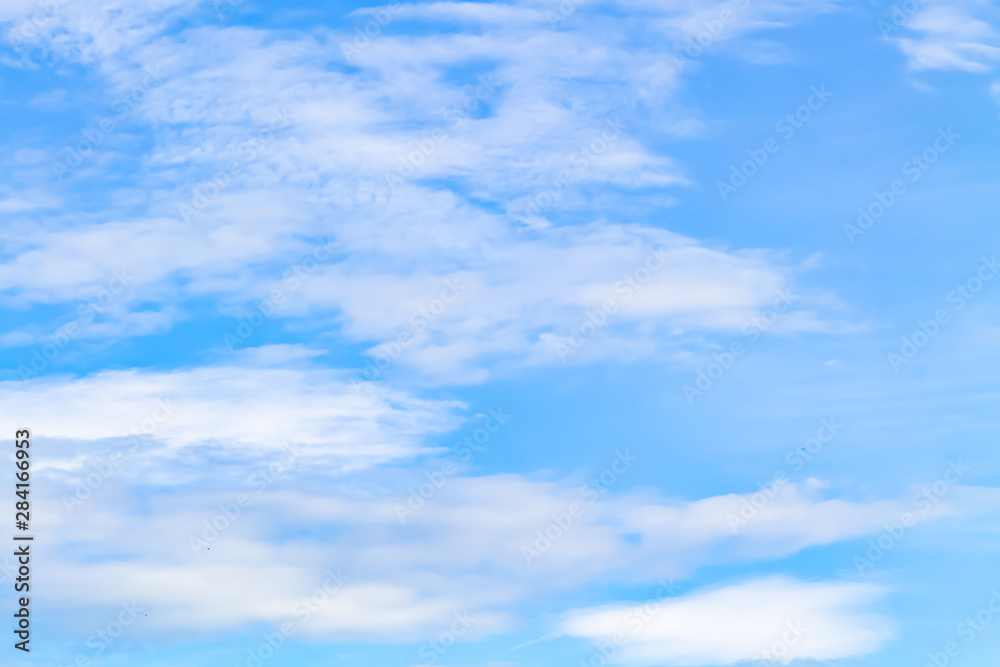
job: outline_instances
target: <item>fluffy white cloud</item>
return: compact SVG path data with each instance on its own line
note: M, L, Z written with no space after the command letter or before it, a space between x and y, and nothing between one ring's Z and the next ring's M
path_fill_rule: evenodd
M601 223L519 233L448 195L421 197L424 207L413 209L403 201L358 208L341 224L323 229L336 240L308 243L279 232L264 206L236 221L219 221L210 234L171 219L107 224L54 232L36 229L18 238L19 255L0 268L0 282L15 303L58 302L81 298L79 337L139 334L164 329L185 315L177 305L150 310L148 304L211 296L221 299L224 312L245 317L261 300L278 317L308 318L316 329L335 323L349 340L379 344L370 353L448 380L482 380L493 366L552 363L614 355L633 357L676 344L688 330L735 330L786 291L794 290L794 273L765 252L705 248L692 239L650 227ZM826 326L797 301L793 329L821 329ZM19 343L28 333L20 333L7 342Z
M217 464L212 470L213 483L168 471L186 463L161 458L158 470L138 477L114 471L81 500L76 494L90 469L63 471L43 467L35 520L38 535L53 546L41 558L53 584L42 595L54 609L80 608L133 599L152 610L147 626L159 633L206 628L237 630L255 622L277 623L294 619L295 604L322 583L328 569L339 570L351 580L302 626L304 632L329 639L351 635L386 641L425 639L444 629L454 614L468 612L477 619L476 634L508 628L521 605L552 599L554 593L612 584L646 585L664 578L685 578L700 566L787 556L803 548L879 532L910 506L902 501L854 502L818 498L795 487L771 500L752 524L733 535L727 515L738 510L745 497L725 496L682 502L641 495L602 496L571 485L538 482L519 475L464 477L459 466L444 473L440 461L425 474L380 475L378 484L354 484L342 478L332 487L328 471L302 458L275 468L273 454L244 465L235 479ZM996 506L995 493L970 493L958 489L928 517ZM778 598L779 588L770 602L783 619L818 621L823 608L785 604L808 590ZM765 623L746 635L733 651L766 648L772 640ZM807 647L819 652L830 638L819 622ZM663 651L660 641L653 632L650 650ZM172 493L150 493L166 484ZM198 591L212 592L208 603Z
M675 344L690 329L737 330L758 310L773 303L792 283L791 270L774 267L765 252L732 253L703 247L688 238L646 227L597 225L555 229L542 236L483 248L484 261L454 259L451 270L424 265L423 270L405 266L392 273L347 263L333 267L304 285L298 307L340 308L345 334L355 339L383 341L369 352L380 365L391 361L418 368L428 374L483 379L473 371L499 363L546 364L615 356L636 357ZM822 326L806 317L801 327Z
M888 620L867 610L868 606L884 593L881 588L864 584L831 582L817 583L774 577L692 594L678 599L652 602L645 606L610 606L574 611L563 623L564 632L596 642L618 661L635 664L676 665L728 664L751 660L764 664L786 664L795 659L828 660L860 656L873 652L894 635Z
M619 309L574 358L633 358L671 347L686 330L736 327L794 281L790 271L768 253L703 247L694 240L621 220L621 205L658 209L672 204L667 190L687 183L682 167L650 146L636 125L652 106L666 123L656 132L685 134L699 121L672 101L684 71L669 61L670 46L638 48L624 40L607 40L609 22L627 21L630 28L685 42L729 3L628 5L638 18L614 17L585 5L564 21L551 22L546 9L531 3L500 6L451 3L406 5L380 34L347 60L340 47L355 35L318 28L298 36L216 22L164 36L149 33L153 15L192 11L193 4L177 1L100 13L107 25L86 25L75 2L62 8L32 42L66 59L83 61L99 69L109 83L109 99L135 86L148 66L164 74L130 115L155 145L131 179L148 197L147 214L63 215L45 225L22 219L0 272L0 293L9 304L67 303L99 297L116 270L133 277L128 289L81 336L130 336L162 331L186 317L185 300L213 297L226 314L246 315L252 299L266 299L276 288L291 296L283 281L312 251L304 237L335 242L338 255L316 270L277 315L308 316L325 331L334 323L349 340L379 345L409 332L414 340L398 362L445 381L479 381L505 366L558 362L572 335L606 299L619 298ZM818 8L799 2L773 2L751 6L712 40L716 48L760 27ZM447 278L466 279L470 290L430 326L414 331L411 317L434 299ZM614 284L640 267L650 249L668 250L666 266L626 303ZM460 23L461 30L419 35L395 33L395 24L415 19ZM112 156L79 167L89 179L114 166ZM45 337L45 329L15 332L3 339L8 345ZM233 160L240 174L212 181ZM457 65L475 72L458 81L451 73ZM801 328L824 328L808 312ZM275 112L289 121L271 133ZM605 186L599 202L592 196L595 185ZM345 22L371 20L363 11Z
M377 386L359 392L342 372L325 370L306 361L317 353L293 347L274 346L243 352L227 363L185 370L163 371L138 370L106 371L79 378L52 377L0 383L0 401L5 415L17 415L20 424L30 424L35 436L75 441L77 468L82 460L79 442L147 435L167 445L167 451L208 444L258 455L281 450L290 443L301 447L299 454L328 460L335 469L412 456L422 449L426 437L451 430L460 422L454 414L459 402L422 400L401 392Z

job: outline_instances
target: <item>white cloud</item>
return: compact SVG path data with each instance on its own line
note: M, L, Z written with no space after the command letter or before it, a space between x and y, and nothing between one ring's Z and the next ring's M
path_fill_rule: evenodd
M937 0L925 0L918 11L909 14L903 7L905 3L896 3L889 17L881 21L883 33L896 43L907 57L911 68L915 70L948 70L955 69L973 72L988 72L1000 58L1000 36L994 26L1000 15L990 3L971 1L956 2Z
M210 444L260 455L279 450L291 443L301 446L300 455L326 459L335 470L412 456L423 448L426 437L451 430L460 422L453 413L459 402L422 400L378 385L359 393L343 372L321 369L304 360L317 353L292 347L274 346L244 352L219 365L169 371L140 370L104 371L78 378L54 377L0 383L0 402L6 415L17 415L21 423L32 424L34 436L64 439L80 442L147 434L166 444L169 451L192 446Z
M349 340L377 345L394 340L401 332L413 338L397 361L428 376L449 381L483 380L495 367L558 363L575 332L610 299L612 312L595 316L606 321L572 360L643 355L676 344L686 330L736 330L783 291L794 289L794 272L764 251L731 251L701 247L695 240L650 227L601 223L519 233L495 216L477 210L449 193L428 194L408 189L407 197L351 207L337 225L310 224L309 232L332 236L335 258L316 263L311 258L317 249L280 225L304 219L306 214L254 196L213 217L210 230L168 219L116 222L58 231L29 228L11 245L16 257L0 268L0 284L11 304L101 301L101 317L81 328L81 337L135 335L164 329L185 316L183 306L169 305L204 296L220 299L225 313L245 317L253 302L280 290L282 303L275 304L277 317L307 318L313 328L323 329L335 323ZM805 310L785 320L792 330L818 330L825 326ZM443 311L436 301L449 280L466 285L459 297ZM312 262L306 281L291 273L305 261ZM126 288L107 296L118 275Z
M443 381L479 381L501 368L560 361L555 349L613 289L651 247L669 247L671 261L575 359L632 358L655 353L687 330L735 327L792 281L787 269L766 253L705 248L686 238L592 210L642 202L648 209L670 204L665 190L687 184L682 166L656 150L633 127L653 105L666 128L692 128L698 114L682 110L672 101L682 75L667 59L671 46L637 48L621 39L607 40L609 22L623 21L587 5L556 27L537 19L548 10L532 3L496 6L461 3L409 5L345 67L339 42L354 38L347 19L344 33L319 29L296 36L243 26L209 25L158 36L154 16L193 10L193 3L167 0L146 8L104 12L98 26L81 22L86 4L65 6L36 41L58 55L98 67L109 83L108 100L142 80L144 66L160 68L165 76L131 115L155 144L133 179L150 200L148 213L137 217L67 214L19 233L10 262L0 268L0 290L9 304L66 303L93 298L123 265L134 278L129 291L85 336L141 335L165 329L185 317L184 300L209 296L228 314L244 315L250 300L265 297L289 268L310 251L303 237L334 239L342 255L318 271L280 314L310 316L316 326L339 325L350 340L375 345L392 339L450 275L469 279L470 292L399 359L401 364ZM642 8L630 27L659 32L646 13L670 22L672 39L689 39L723 4L670 3ZM753 5L751 19L718 38L720 44L758 27L817 10L797 1ZM186 226L178 209L234 158L241 170ZM436 128L444 132L406 183L390 191L384 178L423 146ZM459 31L401 36L392 29L410 17L461 22ZM277 109L292 121L246 160L245 142L259 137ZM536 229L525 233L506 213L521 216L527 206ZM477 73L458 81L450 73L456 65L473 66ZM80 168L95 176L109 167L97 158ZM541 188L568 173L554 200ZM475 108L464 120L447 114L467 102ZM597 203L589 189L606 185ZM491 29L469 28L466 18ZM813 320L801 328L823 328Z
M377 359L390 357L430 375L452 379L477 378L473 370L497 365L548 364L621 355L638 356L678 340L673 332L691 329L736 330L761 308L771 304L782 289L789 289L792 276L770 263L767 253L728 252L701 247L690 239L649 227L597 225L555 229L537 237L514 240L500 236L499 242L482 248L483 261L466 250L447 267L435 267L429 247L423 250L414 238L408 252L416 257L427 251L428 260L419 271L406 262L390 274L388 256L378 272L349 261L320 273L305 285L294 309L339 308L344 332L350 338L382 342L370 352ZM373 238L359 225L355 244L394 243ZM462 287L460 295L444 294L452 303L443 303L440 296L449 281ZM406 213L400 210L398 220L406 221Z
M62 602L68 608L113 606L125 597L151 613L139 630L154 634L182 631L187 635L218 637L219 633L246 625L265 623L275 627L287 621L293 624L296 636L350 640L401 641L433 636L447 629L455 614L463 614L460 600L424 596L412 587L374 582L352 582L349 574L336 567L316 570L280 564L278 554L259 545L245 544L258 553L235 562L224 557L168 566L135 562L116 562L86 566L82 569L60 567L52 579L53 586L67 586L69 593ZM500 614L480 613L471 617L474 635L502 629L505 621ZM116 583L102 587L71 582L69 574L75 571L95 582ZM335 583L338 579L348 582L338 587ZM324 590L323 581L331 582Z
M533 24L540 25L547 22L546 12L523 4L492 4L476 2L431 2L423 3L404 4L394 13L404 17L412 16L445 20L468 21L494 25L511 24ZM365 10L362 15L369 14L370 10Z
M172 14L193 10L198 4L198 0L153 0L138 5L124 0L55 0L51 2L38 2L34 0L13 0L4 3L0 13L0 25L4 30L6 41L14 47L23 58L28 58L34 49L50 50L65 58L89 64L115 58L160 34L164 28L163 22Z
M830 660L865 655L873 652L895 635L888 619L867 611L867 607L882 595L883 590L872 585L832 582L816 583L776 577L742 583L661 602L647 610L640 606L609 606L575 611L564 621L563 630L568 634L600 643L620 661L634 664L677 665L730 664L746 660L758 660L786 664L795 659ZM617 635L618 647L611 640Z
M155 633L211 628L236 631L252 623L291 620L295 602L315 588L331 567L352 578L340 597L308 623L308 633L327 640L352 634L377 641L410 641L434 636L452 615L466 610L478 620L475 633L492 633L510 627L522 606L552 599L555 593L617 584L644 585L665 578L685 579L699 567L789 556L803 548L880 532L884 523L897 521L906 504L900 501L856 502L805 497L796 488L772 500L753 524L734 536L726 514L738 510L742 497L724 496L684 502L631 494L598 497L592 504L572 483L543 483L518 475L475 476L445 475L438 489L402 523L400 509L426 477L412 468L405 476L380 474L378 484L340 478L332 485L328 470L297 460L261 489L245 475L264 471L273 454L241 466L235 478L220 464L211 469L212 488L205 489L206 478L170 472L188 464L165 458L151 475L112 474L68 514L63 503L85 479L89 466L68 471L43 468L35 520L36 533L52 547L43 555L46 571L58 574L43 596L52 609L76 609L133 599L152 610L147 626ZM777 587L760 596L766 619L802 612L804 621L819 621L836 596L825 588L784 590ZM996 507L996 493L968 493L959 488L928 517ZM765 623L732 650L766 648L772 640ZM567 516L574 501L585 508L546 546L537 541ZM809 650L828 650L828 627L817 622ZM787 602L815 591L822 604ZM251 498L241 509L233 509L240 492ZM655 632L646 646L663 651ZM529 564L525 546L541 550ZM211 591L208 602L196 591Z
M32 188L26 191L22 191L16 194L11 192L9 188L1 188L0 193L0 214L17 214L29 211L37 211L41 209L50 209L56 206L61 202L39 188ZM31 149L23 149L15 154L15 161L30 161L35 157Z

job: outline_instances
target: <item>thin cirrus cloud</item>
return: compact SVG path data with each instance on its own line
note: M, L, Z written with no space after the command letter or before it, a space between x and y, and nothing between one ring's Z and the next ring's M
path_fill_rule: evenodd
M1000 59L1000 34L993 26L999 17L995 5L979 2L942 2L938 0L927 0L921 3L896 3L888 14L881 19L879 25L884 35L898 46L908 58L909 66L915 70L949 70L954 69L981 73L990 71Z

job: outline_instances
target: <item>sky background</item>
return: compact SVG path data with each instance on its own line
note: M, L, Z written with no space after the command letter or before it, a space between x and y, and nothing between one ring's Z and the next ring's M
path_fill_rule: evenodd
M1000 648L998 385L1000 338L996 152L1000 135L1000 9L986 0L875 2L824 0L589 0L396 4L167 0L7 0L0 9L0 434L32 429L32 654L4 646L2 664L59 666L385 666L524 667L593 665L984 665ZM14 612L13 556L0 557L1 605ZM13 445L1 477L13 490Z

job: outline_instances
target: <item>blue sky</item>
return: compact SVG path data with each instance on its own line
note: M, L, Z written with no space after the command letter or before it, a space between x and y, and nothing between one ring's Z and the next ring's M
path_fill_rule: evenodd
M562 665L979 665L996 655L1000 581L995 572L1000 473L997 450L998 192L993 174L1000 113L1000 12L988 2L795 0L361 3L12 1L0 8L3 120L0 130L0 422L3 434L27 427L33 432L33 653L5 649L4 665L373 665L483 667ZM14 607L9 557L0 561L4 608Z

